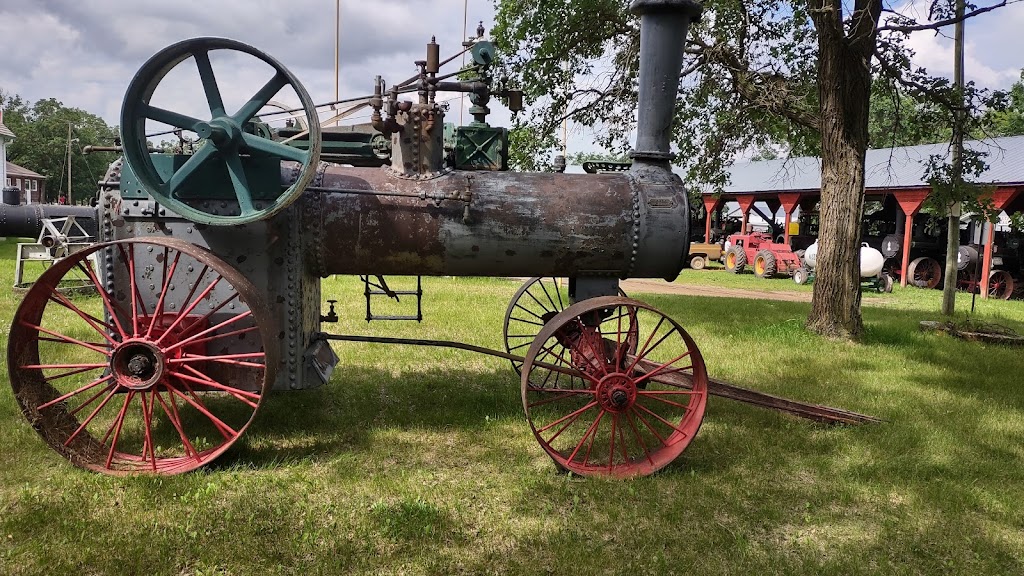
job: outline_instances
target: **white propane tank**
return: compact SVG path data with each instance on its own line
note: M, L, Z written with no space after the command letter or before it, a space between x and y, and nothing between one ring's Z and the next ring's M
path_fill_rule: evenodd
M883 268L885 260L881 252L873 248L869 247L867 243L863 243L860 251L861 267L861 277L866 278L878 276ZM804 262L808 268L812 269L816 267L816 259L818 248L817 240L806 249L804 256Z
M816 258L818 247L817 240L805 250L804 257L804 262L808 268L813 269L816 267Z
M885 259L879 250L870 247L867 243L863 243L860 252L860 257L861 277L866 278L878 276L881 272L884 265Z

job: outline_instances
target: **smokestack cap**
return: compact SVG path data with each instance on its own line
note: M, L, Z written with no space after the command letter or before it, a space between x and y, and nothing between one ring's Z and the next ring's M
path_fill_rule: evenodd
M633 0L629 9L634 14L640 15L654 13L681 13L691 15L691 21L698 20L703 10L702 4L695 0Z

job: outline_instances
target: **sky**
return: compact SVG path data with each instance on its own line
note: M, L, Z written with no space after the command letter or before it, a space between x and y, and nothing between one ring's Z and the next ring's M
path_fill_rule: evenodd
M197 36L223 36L249 44L279 60L298 77L316 103L334 100L335 0L327 0L15 0L0 0L0 89L31 101L51 97L101 116L111 125L118 125L122 98L133 75L148 58L171 43ZM479 20L489 29L493 21L493 0L341 0L340 97L369 95L374 76L381 74L390 85L415 73L414 61L425 58L425 45L434 35L442 46L442 59L458 50L462 39L464 2L468 9L469 30L474 31ZM1007 88L1019 77L1024 49L1024 3L1016 3L971 21L967 29L966 78L988 88ZM249 57L214 59L214 68L227 103L245 101L268 77L267 69ZM952 40L926 32L913 35L909 44L917 53L914 61L936 75L952 73ZM162 82L154 100L183 113L196 109L197 78L171 75ZM585 129L570 126L569 153L595 150ZM500 103L492 103L492 125L507 125L509 116ZM448 120L458 121L460 101L456 99ZM282 99L293 105L298 99L285 94Z

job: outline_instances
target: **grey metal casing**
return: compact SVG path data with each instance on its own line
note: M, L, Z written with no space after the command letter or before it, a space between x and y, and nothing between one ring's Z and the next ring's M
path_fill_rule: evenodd
M313 388L326 384L338 359L324 341L314 341L314 336L320 329L320 279L304 266L302 261L303 239L298 203L271 219L255 223L229 227L203 226L190 222L159 206L152 200L122 200L118 191L108 190L102 193L100 208L100 232L102 241L106 241L153 236L178 238L209 250L242 272L262 293L280 330L277 343L281 351L281 362L273 390L291 390ZM159 283L160 254L143 251L135 254L137 279L141 298L148 310L154 310L161 288ZM189 270L184 261L175 275L175 289L168 292L164 308L170 311L179 310L191 284L195 282L202 269ZM100 258L101 279L116 298L127 290L127 278L110 278L110 259L116 256L109 248ZM234 292L219 284L202 305L213 308ZM233 353L230 344L218 353ZM217 323L216 315L210 322Z

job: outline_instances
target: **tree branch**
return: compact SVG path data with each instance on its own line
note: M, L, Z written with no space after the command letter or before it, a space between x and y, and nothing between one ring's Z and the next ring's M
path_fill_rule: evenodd
M979 8L975 10L964 14L963 18L955 17L927 24L905 25L884 25L877 28L877 32L899 32L908 33L927 30L934 30L958 23L1005 6L1008 4L1018 2L1021 0L1002 0L1001 2L987 7Z
M799 105L799 101L791 96L790 84L783 76L754 71L733 52L729 47L719 44L712 46L695 39L693 43L701 47L705 61L713 61L723 66L730 74L735 92L744 99L756 105L782 116L799 125L818 130L820 123L818 116L809 112Z

